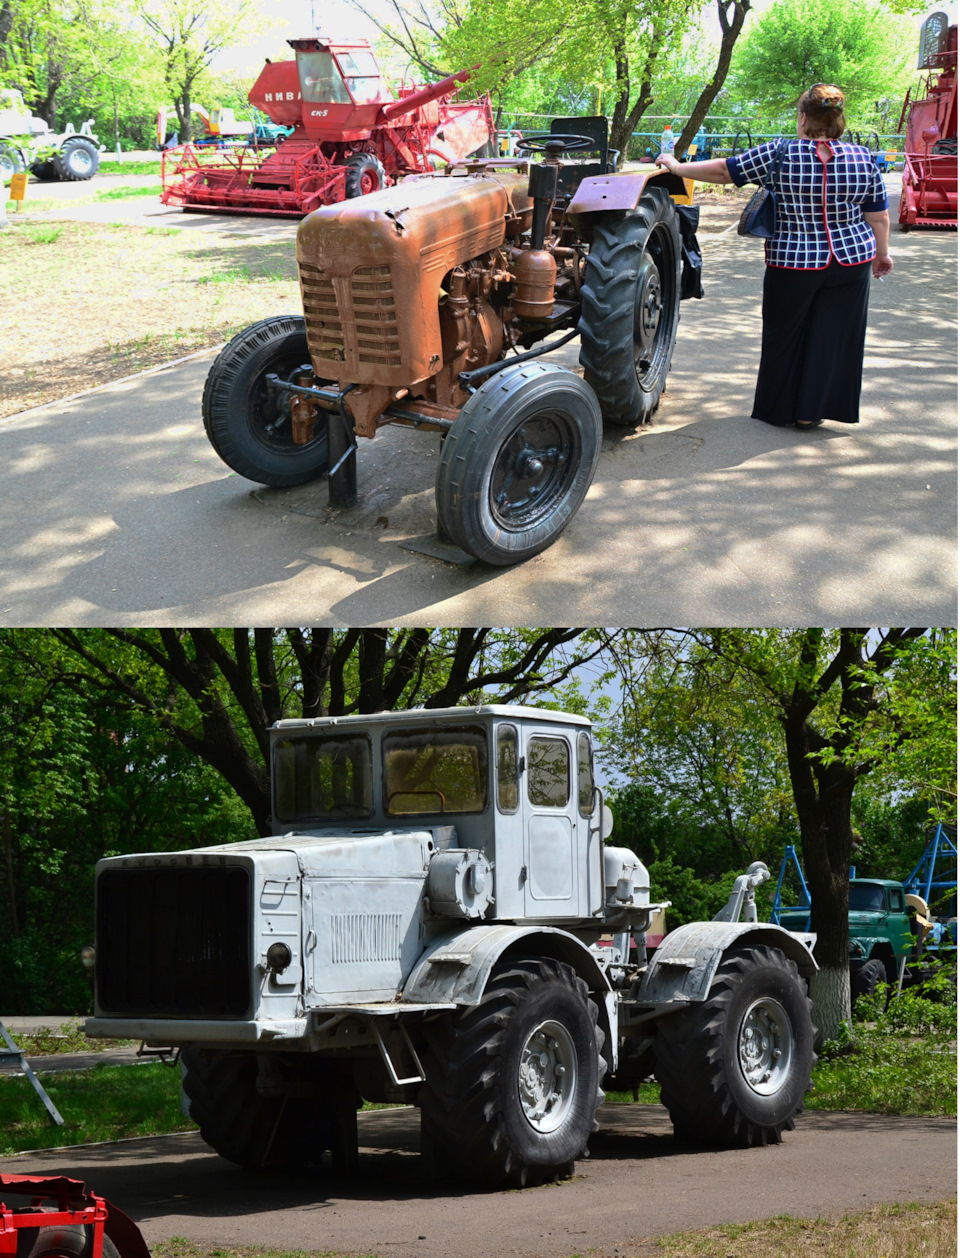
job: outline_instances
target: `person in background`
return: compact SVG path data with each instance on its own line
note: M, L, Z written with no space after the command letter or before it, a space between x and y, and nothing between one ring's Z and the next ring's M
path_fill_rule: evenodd
M798 103L797 140L786 140L775 188L771 179L779 142L764 143L731 157L682 164L662 153L656 164L691 179L720 184L758 183L777 193L777 230L765 244L761 357L752 417L774 425L810 429L827 419L858 423L870 274L881 280L894 269L889 253L889 216L883 178L867 148L838 141L846 128L843 93L837 86L817 83L805 92Z

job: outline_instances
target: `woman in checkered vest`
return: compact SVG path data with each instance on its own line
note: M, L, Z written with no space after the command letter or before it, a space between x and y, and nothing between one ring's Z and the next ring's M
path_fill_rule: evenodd
M843 93L834 85L816 84L803 94L798 104L797 139L762 144L729 158L681 164L665 154L656 163L687 178L719 184L761 184L777 195L777 230L765 244L762 349L752 417L777 426L815 427L826 419L858 423L870 275L881 278L894 268L888 251L889 217L883 179L869 151L863 146L838 142L846 127ZM781 169L773 177L779 148Z

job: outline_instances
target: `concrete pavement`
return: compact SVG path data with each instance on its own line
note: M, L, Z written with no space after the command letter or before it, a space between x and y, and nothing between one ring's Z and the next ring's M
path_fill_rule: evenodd
M3 1173L57 1173L79 1178L128 1213L139 1225L149 1246L177 1235L207 1248L261 1245L283 1250L392 1255L396 1258L505 1258L561 1258L589 1252L595 1258L651 1253L644 1239L683 1230L787 1214L799 1218L826 1217L880 1203L948 1200L956 1190L956 1123L950 1119L923 1119L858 1113L806 1112L780 1145L758 1149L714 1151L674 1140L667 1112L657 1105L605 1104L598 1113L600 1131L590 1139L590 1158L578 1161L574 1180L542 1189L491 1193L441 1184L426 1174L419 1157L418 1112L407 1108L359 1115L361 1155L357 1177L345 1181L322 1173L254 1175L220 1160L194 1133L27 1154L0 1162Z
M0 619L5 624L334 623L667 624L956 623L956 236L938 232L893 234L894 273L887 283L873 285L861 424L829 424L806 434L749 419L759 346L762 247L731 233L704 237L706 299L684 304L669 390L652 427L636 432L607 432L594 485L578 515L552 549L515 569L459 568L399 548L401 540L433 531L437 436L389 429L360 447L358 508L331 512L324 481L288 490L265 489L230 473L209 447L200 422L200 395L213 355L0 422L0 453L6 473L0 511ZM235 229L238 220L182 215L210 232ZM577 366L576 341L554 359Z

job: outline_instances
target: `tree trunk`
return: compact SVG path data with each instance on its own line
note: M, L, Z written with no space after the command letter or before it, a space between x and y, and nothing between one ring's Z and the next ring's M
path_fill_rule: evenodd
M704 88L676 144L676 152L678 156L685 154L724 83L729 71L734 46L741 32L746 15L752 6L750 0L716 0L722 33L722 37L716 69L710 81ZM728 12L732 7L732 17Z
M12 849L12 834L9 811L5 811L3 830L8 883L10 933L14 938L18 938L20 934L17 906L16 883Z
M831 966L825 965L815 974L811 983L811 995L814 1007L813 1019L816 1030L816 1042L818 1046L825 1039L834 1039L838 1037L842 1023L851 1024L849 966Z

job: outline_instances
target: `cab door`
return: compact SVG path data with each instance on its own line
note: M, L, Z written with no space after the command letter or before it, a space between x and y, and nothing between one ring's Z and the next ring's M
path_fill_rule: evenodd
M576 836L573 778L575 761L570 740L554 727L539 728L533 724L525 729L525 771L522 776L523 792L525 873L524 882L524 915L531 918L575 917L579 915L579 881L574 861Z

